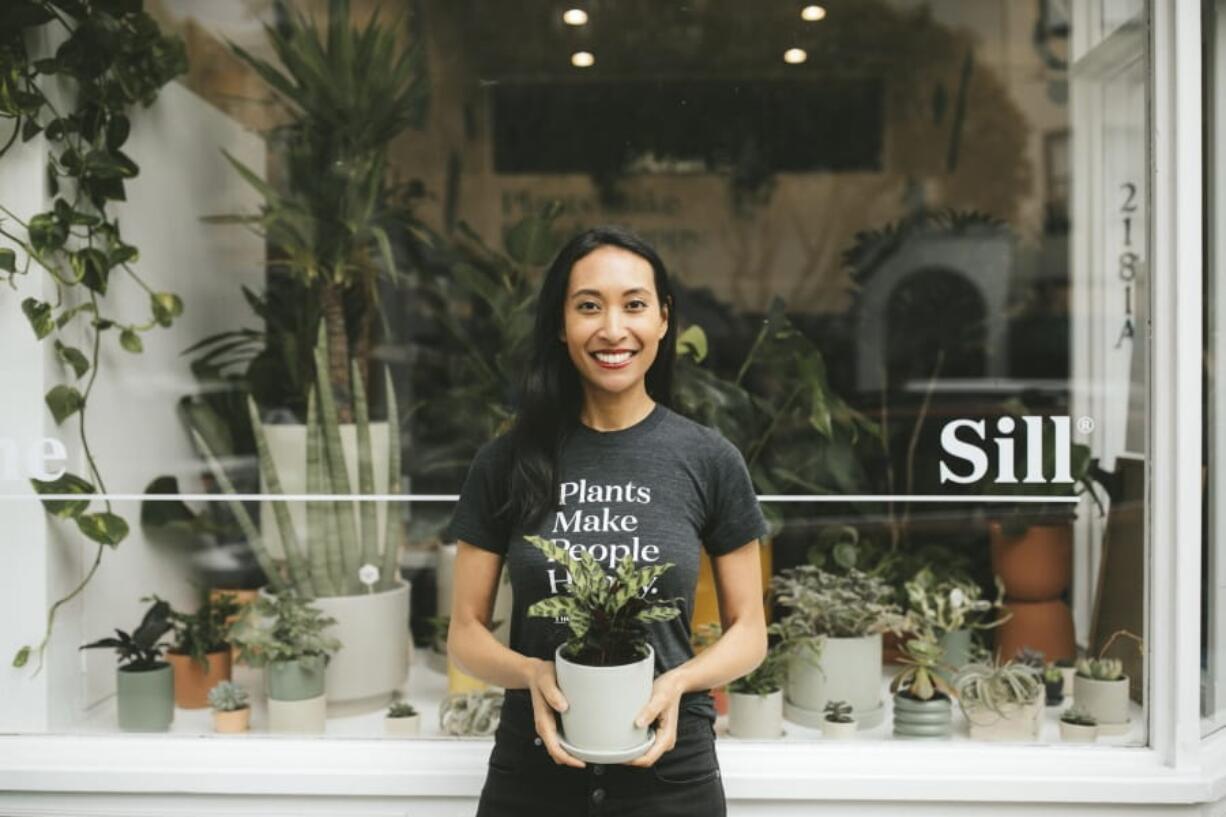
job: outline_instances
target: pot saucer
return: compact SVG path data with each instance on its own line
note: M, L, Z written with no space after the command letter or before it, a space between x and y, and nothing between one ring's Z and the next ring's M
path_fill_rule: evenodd
M609 751L590 751L573 746L559 734L559 742L563 749L570 755L586 762L598 764L610 764L621 763L635 759L646 753L654 742L655 736L654 729L649 728L647 732L647 739L639 745L628 749Z

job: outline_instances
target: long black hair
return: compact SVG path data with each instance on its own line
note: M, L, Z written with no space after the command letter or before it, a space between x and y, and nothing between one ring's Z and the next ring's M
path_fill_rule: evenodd
M659 351L645 378L647 394L658 404L671 408L677 325L675 298L664 262L650 245L625 228L610 225L594 227L575 236L563 246L545 274L538 300L530 362L521 382L519 411L510 433L511 451L508 509L511 520L526 529L557 503L554 493L558 475L560 447L578 425L583 396L579 374L570 358L567 345L558 340L563 330L563 313L572 267L581 259L602 246L614 246L631 252L647 261L653 269L655 288L661 309L667 304L669 317L666 333L660 342Z

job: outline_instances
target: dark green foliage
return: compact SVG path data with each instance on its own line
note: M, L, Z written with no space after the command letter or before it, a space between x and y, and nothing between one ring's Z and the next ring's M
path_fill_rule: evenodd
M149 607L137 629L131 634L116 628L116 638L105 638L83 645L78 649L107 648L115 649L122 669L137 671L148 671L163 665L161 659L163 651L169 644L158 640L172 628L170 604L159 599Z

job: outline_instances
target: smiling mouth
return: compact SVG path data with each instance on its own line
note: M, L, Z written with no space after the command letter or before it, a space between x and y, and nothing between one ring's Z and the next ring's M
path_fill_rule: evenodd
M628 364L629 360L638 352L628 351L608 352L595 352L591 353L601 367L606 368L620 368Z

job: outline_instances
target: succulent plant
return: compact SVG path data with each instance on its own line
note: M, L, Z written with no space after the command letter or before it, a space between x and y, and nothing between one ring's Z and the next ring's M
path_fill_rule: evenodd
M234 682L228 680L220 682L212 687L208 694L208 701L212 708L219 711L237 711L247 707L249 696L246 689Z
M395 701L388 707L387 717L392 718L405 718L417 715L416 709L409 703L405 701Z
M980 705L1002 715L1004 707L1011 705L1023 705L1035 703L1045 691L1040 671L1029 665L1016 662L999 663L994 661L969 663L955 676L954 687L963 709L970 705Z
M439 725L444 734L456 736L480 736L491 735L498 727L504 694L501 690L484 690L450 695L444 701L439 710Z
M834 723L850 723L854 722L853 709L852 705L846 701L838 700L831 700L826 703L824 710L824 720Z
M1064 712L1061 716L1060 720L1071 725L1088 726L1097 726L1097 721L1095 717L1082 708L1074 705Z
M1043 679L1045 683L1053 684L1058 682L1063 683L1063 674L1058 666L1054 664L1050 664L1043 670Z
M1112 681L1119 680L1124 677L1123 670L1123 663L1120 659L1098 658L1092 657L1078 660L1076 671L1078 675L1088 679L1104 681Z
M1014 659L1016 663L1028 666L1042 672L1046 664L1045 655L1042 651L1029 647L1025 647L1018 651Z
M672 620L681 613L676 603L681 600L649 600L646 593L659 577L674 565L667 563L637 568L629 555L618 561L614 575L607 574L601 564L587 550L580 550L578 559L565 547L538 536L525 536L526 540L551 559L566 568L570 576L569 593L553 596L534 603L527 610L527 616L551 618L566 622L572 633L563 649L563 655L572 662L592 666L612 666L632 663L645 657L648 636L645 624Z
M923 701L931 700L938 695L943 695L950 699L954 698L955 691L940 673L940 669L950 669L942 665L943 649L928 630L922 634L905 641L900 648L901 653L900 660L904 667L891 681L890 688L892 692L905 694L912 698Z

